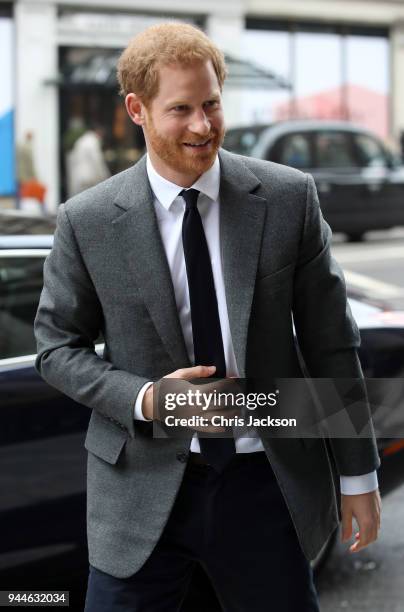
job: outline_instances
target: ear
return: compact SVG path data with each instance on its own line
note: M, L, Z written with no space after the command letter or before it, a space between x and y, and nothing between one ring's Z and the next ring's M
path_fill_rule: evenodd
M136 124L140 126L144 126L145 119L144 106L140 99L137 95L133 93L129 93L125 99L125 103L126 109L131 120Z

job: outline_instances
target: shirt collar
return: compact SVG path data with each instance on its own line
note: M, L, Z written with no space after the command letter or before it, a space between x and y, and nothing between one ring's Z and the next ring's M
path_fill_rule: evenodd
M172 204L183 188L169 181L156 172L152 164L149 155L147 155L147 172L149 181L153 192L155 196L165 209L169 210ZM214 201L218 200L220 181L220 165L218 155L211 168L201 175L191 187L196 189L207 196Z

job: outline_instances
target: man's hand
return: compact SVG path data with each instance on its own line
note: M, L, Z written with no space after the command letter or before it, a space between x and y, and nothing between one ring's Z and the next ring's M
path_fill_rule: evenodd
M377 539L380 527L381 501L379 489L368 493L355 495L341 495L342 527L342 532L341 541L344 542L350 539L352 535L352 519L355 518L359 528L359 532L355 536L356 542L349 547L350 552L354 553L364 548Z
M200 365L192 367L179 369L173 372L164 377L164 379L175 379L178 383L178 392L185 392L189 387L189 385L184 385L185 381L191 381L197 379L208 378L214 375L216 369L215 366L205 366ZM237 415L239 410L228 406L222 407L216 405L203 411L200 407L192 407L188 406L176 408L175 416L180 417L196 415L200 415L205 418L209 419L216 415L223 414L228 418ZM230 378L225 378L220 380L216 380L210 384L204 384L202 388L197 385L193 385L193 389L203 389L203 393L209 393L214 391L231 393L230 392L235 390L236 383ZM154 395L155 385L157 385L162 381L159 381L148 388L143 398L142 407L142 412L146 419L154 419L158 418L154 411ZM195 427L195 431L214 432L221 432L226 431L224 427L210 425L206 425L202 427Z
M210 377L215 371L215 366L195 366L195 367L179 369L167 375L165 378L170 378L186 380L190 380L196 378ZM142 405L142 411L145 418L151 421L154 417L153 410L154 395L153 390L154 385L150 385L143 398Z
M151 384L146 391L143 397L142 404L142 412L144 417L148 420L152 420L153 418L153 384Z

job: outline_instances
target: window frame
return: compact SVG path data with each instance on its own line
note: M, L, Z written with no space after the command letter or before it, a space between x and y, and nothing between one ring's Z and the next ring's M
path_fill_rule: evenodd
M297 166L289 166L303 171L315 168L314 145L312 130L301 130L297 129L283 134L278 137L274 143L270 144L265 155L265 159L269 161L273 161L277 163L285 163L280 160L280 154L285 140L293 136L302 136L307 139L309 147L309 152L311 164L307 166L295 167ZM273 153L271 157L269 156L269 152Z
M378 146L383 155L384 162L383 166L377 166L384 168L389 168L390 163L388 154L386 149L383 144L375 135L365 132L358 132L353 133L352 137L353 141L354 152L357 158L358 163L360 169L368 169L376 166L367 165L363 165L361 158L360 147L357 141L358 137L364 137L373 142Z
M314 168L319 171L327 171L340 172L348 169L352 172L356 172L360 170L359 160L357 158L353 138L354 133L343 128L339 129L327 128L318 128L313 130L314 164ZM352 164L348 165L334 166L330 165L326 166L319 165L318 144L318 136L328 134L339 134L344 136L348 145L350 155L352 159L357 165Z

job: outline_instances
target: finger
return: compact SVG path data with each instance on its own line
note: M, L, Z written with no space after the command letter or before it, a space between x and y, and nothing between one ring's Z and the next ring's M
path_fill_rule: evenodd
M197 365L189 368L183 368L176 371L168 377L179 378L185 380L190 380L194 378L203 378L211 376L216 370L216 367L214 366Z
M377 531L375 527L373 528L366 527L359 531L355 536L356 542L348 549L352 552L357 552L362 549L366 548L366 547L377 539Z
M365 540L363 536L361 536L361 532L360 531L355 534L355 540L356 540L349 548L350 552L353 553L357 552L363 548L367 545Z
M350 546L349 550L352 554L353 553L359 552L359 551L361 548L359 540L358 541L354 543L354 544Z
M350 546L349 550L352 552L357 552L357 551L359 548L361 543L360 540L360 533L358 532L354 535L356 541Z
M345 509L342 510L342 524L341 537L341 541L344 542L351 538L352 534L352 513L345 508Z
M363 549L367 547L371 542L362 542L360 538L352 545L351 545L349 549L351 553L356 553Z
M380 530L381 526L381 501L379 496L378 503L378 507L377 512L378 510L378 530Z

